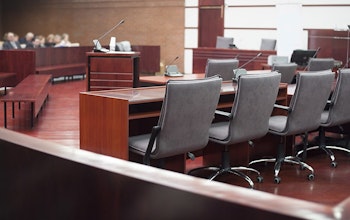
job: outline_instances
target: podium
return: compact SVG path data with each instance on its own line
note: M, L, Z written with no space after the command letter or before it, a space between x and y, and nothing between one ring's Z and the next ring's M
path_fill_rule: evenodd
M127 88L138 87L139 81L139 68L140 52L115 52L111 53L91 52L86 52L87 62L86 68L87 86L87 91L108 90L112 89Z

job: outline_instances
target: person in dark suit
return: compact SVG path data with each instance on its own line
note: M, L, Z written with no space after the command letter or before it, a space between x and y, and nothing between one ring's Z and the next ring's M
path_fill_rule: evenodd
M33 42L35 37L33 33L32 32L28 32L25 36L19 39L19 43L22 45L25 45L25 48L33 48L34 46L33 47Z
M7 39L3 44L3 50L17 49L21 49L20 43L16 40L15 34L12 32L8 32L7 35Z

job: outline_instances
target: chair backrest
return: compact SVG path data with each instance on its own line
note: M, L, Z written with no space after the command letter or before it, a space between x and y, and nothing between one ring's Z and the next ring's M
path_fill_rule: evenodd
M239 62L239 60L235 59L208 59L207 62L205 70L205 77L210 77L216 75L220 75L223 81L232 80L232 79L234 76L233 70L237 68L238 68Z
M275 39L263 39L265 38L261 39L260 51L261 50L275 50L277 40Z
M169 80L166 86L166 92L158 123L161 129L156 139L156 148L152 153L152 158L161 158L180 154L201 149L205 147L209 139L209 128L212 122L219 101L222 79L218 77L207 78L194 80Z
M234 40L234 38L230 37L217 36L216 44L216 48L222 48L226 49L231 47L229 46L232 45Z
M279 85L281 77L280 73L274 72L269 73L251 74L242 75L238 80L238 88L234 100L234 104L231 111L232 117L229 127L227 142L227 144L232 144L252 140L264 136L268 131L268 122L274 107L279 89Z
M310 71L319 71L333 69L334 65L334 59L332 58L310 58L308 64L307 70Z
M297 65L296 63L285 63L283 64L275 64L272 66L272 70L281 73L281 82L284 83L291 83L296 73Z
M299 73L296 79L296 87L294 95L293 95L289 106L290 110L287 117L287 123L285 128L283 132L286 135L291 135L298 134L310 131L317 129L320 125L321 121L321 115L325 107L330 94L332 85L334 78L334 73L330 71L309 72Z
M333 103L329 106L328 113L328 117L326 122L322 123L328 126L332 126L339 125L350 122L350 102L349 98L350 92L350 69L341 69L339 72L336 85L331 98L331 103Z

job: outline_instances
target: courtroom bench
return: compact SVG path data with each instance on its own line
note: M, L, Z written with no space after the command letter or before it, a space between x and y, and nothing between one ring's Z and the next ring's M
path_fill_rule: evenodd
M35 65L35 70L37 74L51 74L52 78L67 77L72 77L75 75L84 75L86 66L86 58L85 56L86 52L92 51L93 47L91 46L80 46L78 47L60 47L38 48L34 48L36 58Z
M37 117L43 105L47 99L49 95L49 91L51 84L51 75L40 75L33 74L29 75L17 85L8 92L5 96L1 97L1 100L4 104L4 127L7 128L7 103L10 102L12 103L12 118L16 117L15 116L15 107L14 103L17 102L20 110L21 103L30 103L30 117L31 127L35 126L34 125L34 118Z
M333 206L326 205L290 198L213 181L209 183L207 180L139 164L58 144L53 142L42 140L12 131L0 128L0 154L2 181L0 181L0 202L1 206L0 219L199 219L203 220L210 219L322 219L349 219L350 198L346 198L343 202Z

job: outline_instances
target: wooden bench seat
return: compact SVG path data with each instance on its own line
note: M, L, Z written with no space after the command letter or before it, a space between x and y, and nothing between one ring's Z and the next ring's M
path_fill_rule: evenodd
M30 103L31 107L31 127L35 126L34 125L34 119L39 113L44 103L47 99L49 95L49 91L51 84L51 75L39 75L33 74L29 75L15 87L10 90L5 96L1 97L1 100L4 104L4 127L7 128L7 102L12 102L12 118L15 118L14 111L14 103L17 102L19 103L19 107L21 102L25 102Z
M71 76L79 74L85 74L85 70L86 64L84 63L76 63L74 64L65 64L48 66L36 67L36 73L39 74L49 74L54 78L65 76Z

